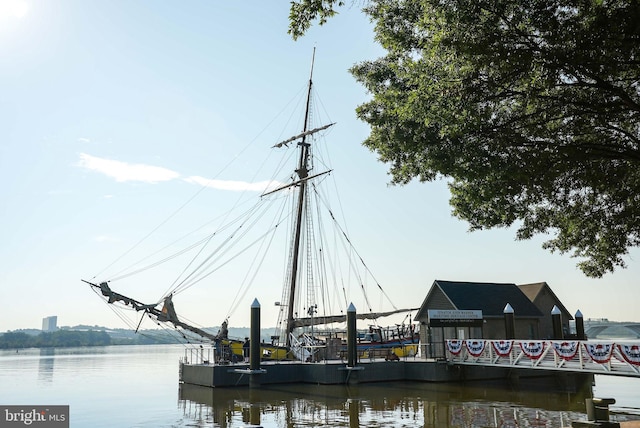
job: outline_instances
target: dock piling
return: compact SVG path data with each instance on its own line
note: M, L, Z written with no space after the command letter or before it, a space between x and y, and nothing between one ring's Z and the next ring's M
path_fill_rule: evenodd
M347 309L347 352L348 356L347 361L347 367L355 367L357 358L357 354L356 339L357 335L356 328L356 309L352 302Z
M578 310L575 315L575 319L576 335L578 340L586 340L585 330L584 327L584 319L582 314L580 310Z
M587 418L589 421L602 422L609 422L609 405L615 404L616 400L613 398L589 398L585 399Z
M262 371L260 365L261 358L260 351L261 353L260 341L260 304L256 298L251 306L250 334L249 353L250 386L251 387L258 387L260 384L259 377Z
M505 339L515 339L515 322L514 309L508 302L503 311L504 315L505 325Z
M555 305L554 305L551 312L552 321L553 337L554 340L560 340L564 339L564 335L562 327L562 315L560 309Z

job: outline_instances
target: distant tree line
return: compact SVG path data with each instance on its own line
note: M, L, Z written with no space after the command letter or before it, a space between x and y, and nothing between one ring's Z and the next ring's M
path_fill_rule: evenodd
M88 346L101 346L113 344L111 338L105 331L80 331L61 330L53 332L43 332L38 335L30 335L23 332L8 332L0 336L0 348L5 349L11 348L48 347L65 347Z
M97 346L120 345L141 345L191 343L199 343L199 338L184 336L173 331L161 330L141 330L136 332L126 329L108 329L104 327L79 325L74 327L64 327L54 332L43 332L33 329L12 331L0 334L0 349L44 348L57 347ZM229 336L236 338L249 337L249 328L229 328ZM275 334L275 329L263 329L261 335L265 340ZM213 327L209 331L216 331Z
M117 331L114 336L102 330L66 330L65 329L52 332L42 332L38 334L31 334L21 331L7 332L0 335L0 349L44 348L61 347L96 346L119 345L136 345L167 344L184 343L178 337L153 331L140 332L136 334L130 331L125 337L123 331Z

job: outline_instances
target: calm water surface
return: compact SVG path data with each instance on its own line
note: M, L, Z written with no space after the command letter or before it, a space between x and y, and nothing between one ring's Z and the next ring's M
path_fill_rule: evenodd
M251 391L245 388L231 389L210 389L178 384L178 360L185 353L182 345L159 345L155 346L117 346L82 348L38 349L0 351L0 405L70 405L71 427L244 427L258 424L266 428L303 427L511 427L522 426L569 427L571 420L586 419L584 405L585 394L552 394L547 391L511 390L478 383L467 385L408 383L378 384L353 387L305 385L277 386ZM617 398L614 417L622 419L640 419L640 380L597 375L593 396Z

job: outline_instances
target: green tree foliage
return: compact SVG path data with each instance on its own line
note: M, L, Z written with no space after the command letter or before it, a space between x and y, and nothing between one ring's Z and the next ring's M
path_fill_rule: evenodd
M10 332L0 335L0 349L13 349L35 347L41 348L54 347L102 346L111 345L111 339L107 332L101 331L85 331L59 330L55 332L44 332L35 336L20 332Z
M22 348L26 347L25 344L31 343L32 337L25 333L21 332L8 332L0 335L0 349L7 349Z
M335 7L339 7L344 5L344 1L340 0L302 0L298 1L291 1L290 16L289 15L290 24L289 33L294 40L303 35L310 28L312 21L318 19L320 25L324 24L327 19L337 14Z
M580 258L579 267L587 276L598 277L625 265L623 256L640 243L640 1L593 0L534 0L526 2L511 0L371 0L364 9L375 24L375 39L387 50L384 57L355 65L350 71L370 92L373 99L357 108L358 116L369 124L372 130L364 145L378 154L380 160L389 164L392 184L404 184L414 179L428 181L444 177L448 178L454 215L469 222L471 230L517 225L517 239L528 239L538 233L550 236L543 247ZM338 4L332 0L325 0L301 17L315 19ZM290 33L306 29L292 18Z

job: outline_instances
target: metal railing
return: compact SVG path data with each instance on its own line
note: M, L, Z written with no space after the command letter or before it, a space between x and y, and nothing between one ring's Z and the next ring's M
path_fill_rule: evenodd
M223 363L229 364L230 363L242 362L243 358L244 357L234 354L230 346L226 345L221 345L218 347L191 347L185 348L184 356L180 361L185 364L200 365L204 364L205 365Z
M503 366L536 369L585 372L600 374L640 377L640 341L613 342L609 341L547 340L497 340L475 339L463 340L446 340L446 358L448 362L458 364L493 366Z

